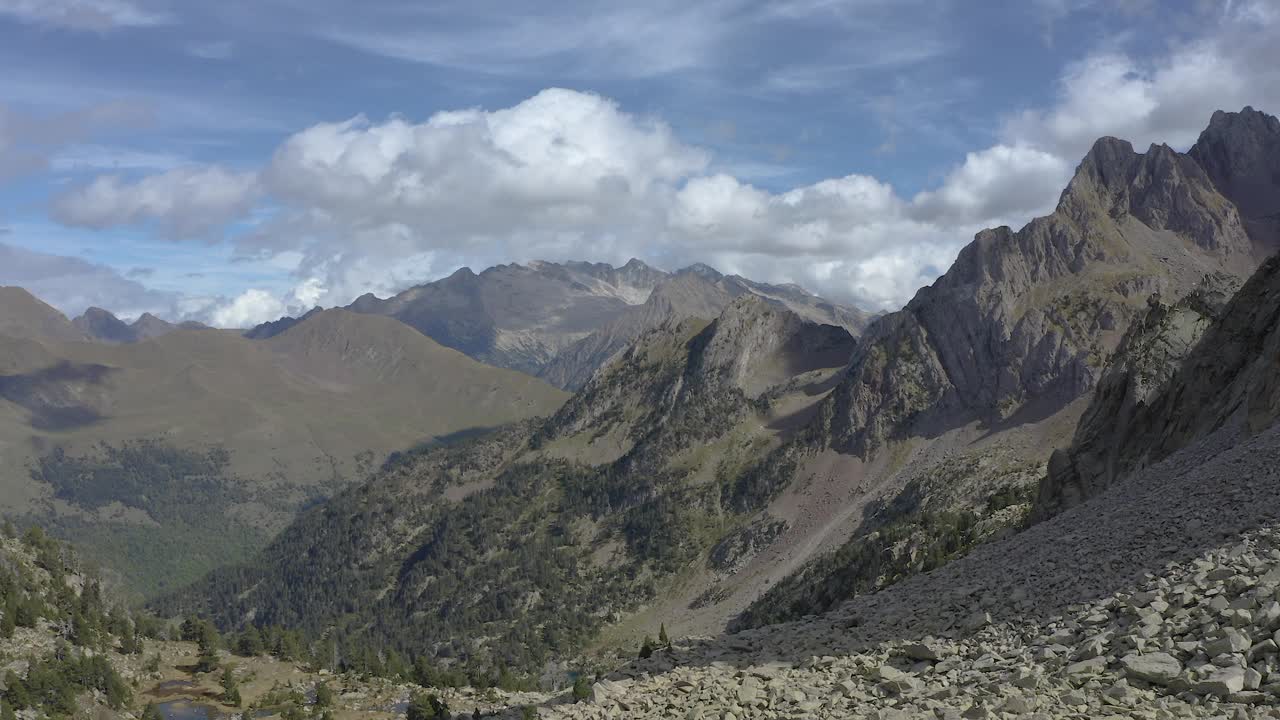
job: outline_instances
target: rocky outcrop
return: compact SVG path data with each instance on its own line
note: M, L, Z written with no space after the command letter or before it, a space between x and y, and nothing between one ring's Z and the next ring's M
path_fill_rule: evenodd
M865 335L844 382L827 404L825 434L830 445L864 455L891 438L931 434L968 421L1006 418L1034 402L1042 412L1063 406L1093 387L1122 335L1153 293L1176 298L1191 290L1207 272L1246 275L1253 267L1252 244L1231 201L1217 192L1208 176L1192 158L1160 145L1138 155L1128 142L1104 137L1087 154L1052 215L1034 220L1017 233L1006 227L983 231L963 250L950 270L931 286L921 289L904 310L879 319Z
M1093 399L1081 419L1069 449L1055 451L1050 461L1048 479L1042 483L1032 520L1039 520L1094 495L1115 479L1116 474L1131 470L1134 458L1116 456L1120 448L1140 444L1138 437L1151 430L1145 424L1146 407L1163 392L1210 325L1219 319L1230 298L1241 284L1235 277L1220 274L1207 276L1199 288L1171 305L1163 304L1158 296L1151 297L1149 310L1130 327L1093 394Z
M1280 410L1280 256L1267 261L1229 302L1223 303L1221 285L1198 292L1171 307L1156 306L1129 335L1081 422L1071 448L1055 454L1040 492L1035 517L1041 519L1091 496L1128 475L1227 425L1253 433L1272 424Z
M1215 112L1208 126L1188 153L1206 172L1216 187L1236 205L1254 242L1256 253L1262 258L1280 249L1280 119L1255 110L1249 106L1238 112Z

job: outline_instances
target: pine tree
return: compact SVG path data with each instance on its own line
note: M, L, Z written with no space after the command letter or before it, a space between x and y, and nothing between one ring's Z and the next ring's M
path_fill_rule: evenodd
M660 625L660 631L658 639L658 644L660 648L671 649L671 642L669 637L665 628L665 623Z
M316 686L316 706L324 708L331 706L334 699L334 694L327 684L322 682Z
M238 689L238 685L232 668L228 666L224 668L221 680L221 685L223 689L223 701L227 704L237 707L241 705L242 700Z
M0 612L3 612L3 617L0 617L0 638L6 639L12 638L15 633L16 627L17 602L5 603L5 607Z
M407 709L407 720L436 720L450 717L447 704L433 693L417 693L411 700Z
M651 657L654 651L654 647L652 638L648 636L645 636L639 652L639 658L646 659Z
M575 702L582 702L588 699L591 694L591 682L585 674L580 674L575 680L572 691Z

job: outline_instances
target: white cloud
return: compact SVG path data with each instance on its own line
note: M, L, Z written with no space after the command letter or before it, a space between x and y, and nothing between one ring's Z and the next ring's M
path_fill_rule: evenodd
M235 173L216 166L179 168L131 182L117 175L99 176L87 185L70 190L54 200L53 215L64 224L100 229L111 226L141 224L157 220L163 235L177 239L202 238L221 231L226 223L244 216L249 212L257 193L257 180L254 173Z
M266 321L277 319L286 313L287 307L269 291L258 289L248 289L230 301L211 310L205 310L212 324L217 327L230 328L249 328Z
M1219 15L1202 19L1209 32L1194 41L1176 44L1168 53L1147 60L1114 51L1095 54L1071 65L1061 79L1056 105L1046 110L1028 110L1009 119L1004 132L1007 140L1038 147L1070 160L1082 156L1099 136L1110 135L1128 139L1141 149L1152 143L1164 143L1183 150L1192 144L1215 109L1238 109L1248 104L1273 110L1280 106L1280 45L1275 39L1280 27L1280 16L1267 0L1223 4Z
M963 164L951 171L939 189L918 194L913 200L917 217L949 225L979 222L996 218L1032 217L1052 210L1052 203L1070 178L1073 166L1068 160L1045 151L1021 145L1011 146L1000 144L979 152L968 153Z
M697 261L762 280L799 283L832 298L892 309L943 271L978 229L1021 223L1050 210L1082 155L1099 135L1119 135L1141 145L1158 141L1189 146L1216 108L1237 109L1247 103L1273 111L1280 106L1280 50L1265 41L1280 21L1261 3L1235 3L1193 43L1175 46L1160 57L1139 60L1113 50L1085 57L1065 70L1054 104L1009 118L996 145L967 154L936 186L907 198L878 178L854 174L775 193L720 171L707 151L682 143L661 120L627 113L598 94L549 89L507 109L440 112L419 123L400 117L374 123L364 117L313 126L288 137L257 176L216 169L177 170L134 182L105 177L61 199L63 219L92 227L154 221L174 235L205 235L227 219L242 218L260 192L271 212L234 240L245 257L282 259L297 279L293 292L275 295L257 289L211 309L216 323L238 325L319 304L344 304L367 290L383 295L455 269L542 258L622 261L634 255L671 268Z
M73 30L102 32L121 27L141 27L165 24L170 20L164 13L149 10L132 0L0 0L0 15L8 15L26 23L43 25Z

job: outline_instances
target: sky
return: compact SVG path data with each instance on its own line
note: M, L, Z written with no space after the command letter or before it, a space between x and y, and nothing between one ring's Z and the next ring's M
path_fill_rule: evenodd
M1280 0L1016 0L748 0L565 2L265 0L0 0L0 268L0 284L24 286L72 317L95 304L129 319L145 313L236 328L321 306L343 305L367 291L384 296L468 266L476 270L506 262L582 260L620 264L634 257L668 270L699 262L765 282L795 282L828 298L874 310L895 309L944 271L980 228L1021 224L1051 210L1083 154L1102 135L1187 149L1216 109L1280 111Z

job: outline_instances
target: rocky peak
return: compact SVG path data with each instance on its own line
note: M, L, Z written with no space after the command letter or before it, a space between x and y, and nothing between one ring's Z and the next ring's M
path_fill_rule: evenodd
M1005 226L983 231L961 251L954 265L934 285L921 289L904 310L877 320L862 338L847 377L823 408L830 442L863 455L890 438L935 433L974 420L1006 419L1033 400L1045 411L1062 407L1093 387L1131 320L1145 310L1147 296L1160 291L1173 300L1192 290L1205 274L1220 271L1243 278L1255 267L1250 239L1229 199L1222 196L1196 161L1161 144L1140 155L1124 140L1103 137L1086 155L1052 215L1035 219L1016 232Z
M90 307L83 314L72 321L73 325L90 337L100 341L112 343L128 343L136 340L135 334L129 326L107 310L97 307Z
M1268 254L1280 248L1280 119L1246 106L1241 112L1215 112L1209 125L1188 153L1203 168L1216 187L1234 203L1243 217L1259 254Z
M681 269L677 271L677 275L684 274L691 274L696 275L713 280L719 280L724 276L714 268L704 263L698 262Z
M780 382L813 369L842 365L853 351L854 340L847 330L830 325L821 325L807 321L776 303L751 293L736 298L707 330L698 355L698 365L702 373L732 384L749 396L755 397Z
M176 326L148 312L143 314L129 326L136 341L142 341L162 336L174 330Z

